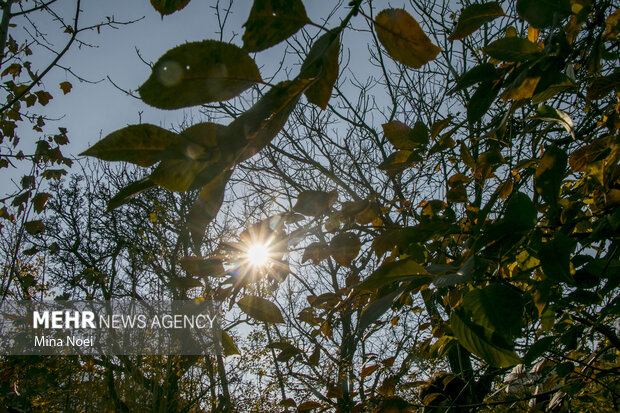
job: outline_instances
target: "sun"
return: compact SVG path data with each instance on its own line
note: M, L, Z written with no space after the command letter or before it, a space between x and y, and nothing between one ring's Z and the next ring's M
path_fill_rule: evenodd
M267 264L270 254L267 245L263 244L254 244L249 247L247 251L247 259L250 264L255 267L261 267Z

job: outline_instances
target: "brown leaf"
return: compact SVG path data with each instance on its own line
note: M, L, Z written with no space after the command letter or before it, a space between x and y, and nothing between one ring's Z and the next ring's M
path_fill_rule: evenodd
M331 250L331 255L338 264L348 267L357 256L361 247L361 243L357 235L350 233L342 233L333 237L330 244Z
M60 83L60 88L63 92L65 95L69 93L70 92L72 88L72 84L70 82L66 81Z

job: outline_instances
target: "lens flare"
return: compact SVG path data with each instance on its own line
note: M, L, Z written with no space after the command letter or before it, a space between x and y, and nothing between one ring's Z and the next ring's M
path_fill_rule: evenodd
M260 267L265 265L268 261L269 257L269 251L266 245L262 244L256 244L249 247L247 251L247 259L250 264L256 267Z

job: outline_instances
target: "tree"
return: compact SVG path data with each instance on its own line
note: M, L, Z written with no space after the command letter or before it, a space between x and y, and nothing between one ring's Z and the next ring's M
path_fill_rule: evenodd
M152 125L132 125L112 133L84 153L108 161L126 161L150 169L148 176L128 185L109 201L116 208L141 192L158 186L175 192L200 191L187 216L192 255L186 262L237 264L253 236L286 246L260 272L242 267L205 279L204 288L239 306L271 353L272 364L263 369L278 389L284 409L330 408L339 411L447 411L534 406L540 409L602 409L616 404L619 339L613 325L617 319L618 217L618 152L617 57L618 13L609 2L529 2L466 4L450 19L449 4L413 2L405 9L386 9L376 13L372 2L352 1L347 7L339 5L323 25L309 21L302 2L255 1L244 29L243 46L212 40L181 45L163 54L139 92L144 103L164 109L201 105L227 125L204 122L174 132ZM352 68L355 92L346 83L339 53L348 33L364 28L388 103L383 105L373 84ZM205 228L212 228L225 193L237 194L247 192L242 218L248 225L236 241L215 249L205 246ZM286 41L301 59L292 71L283 70L265 82L250 54ZM234 409L235 396L220 382L221 408ZM188 2L153 3L164 15L182 9Z

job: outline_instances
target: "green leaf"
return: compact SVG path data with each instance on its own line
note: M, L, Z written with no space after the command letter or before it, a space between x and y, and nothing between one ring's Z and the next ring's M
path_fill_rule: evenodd
M502 221L515 231L523 231L531 229L535 227L537 220L537 211L535 205L528 195L521 192L517 192L512 195L506 205L506 209Z
M498 335L493 331L472 322L461 310L457 308L452 311L450 319L450 325L453 333L463 347L472 353L480 357L493 367L510 367L521 363L521 360L508 344Z
M196 177L207 165L207 163L188 160L163 160L156 168L150 176L153 182L165 189L177 192L183 192L188 190L193 183Z
M570 15L571 11L570 0L517 0L517 12L535 28L545 28L559 24L562 20Z
M498 73L494 65L490 63L485 63L480 65L476 66L465 73L460 77L456 80L456 84L455 88L451 91L452 93L461 90L465 89L475 84L486 81L497 79Z
M254 0L250 14L246 23L244 24L245 32L242 39L246 50L254 52L263 50L277 44L291 36L309 22L304 6L301 0Z
M521 293L515 289L505 285L499 284L492 284L484 288L471 290L464 296L462 306L476 323L486 328L494 331L503 336L512 338L518 337L521 331L523 316L523 301Z
M499 90L493 86L493 82L489 81L486 81L481 84L472 96L467 105L467 109L468 121L473 124L481 119L489 109L497 96Z
M339 72L339 66L338 61L340 53L340 30L333 30L324 34L314 43L302 65L301 70L301 76L307 78L318 78L306 89L305 94L309 102L313 103L325 110L331 96L333 87L337 79Z
M138 194L148 189L155 187L157 185L148 177L131 183L122 189L113 197L108 201L106 213L111 211L116 208L128 202L132 198Z
M404 10L400 9L387 9L380 12L375 19L374 26L379 40L391 57L403 64L413 68L419 68L435 58L440 51L439 47L433 44L423 31L415 19Z
M188 225L195 245L200 245L207 225L215 218L220 208L224 198L225 188L232 173L232 169L223 172L218 176L202 188L195 202L190 210L188 218Z
M403 293L400 289L387 295L374 300L364 309L360 316L360 321L357 329L362 332L369 326L381 317L384 313L390 309L398 297Z
M256 320L268 323L284 323L284 321L281 313L277 306L271 302L261 297L248 295L239 300L237 303L243 312Z
M523 359L523 363L526 365L529 365L533 363L548 350L550 349L556 338L552 336L547 336L549 337L538 338L530 347Z
M564 112L560 110L547 105L543 105L536 109L537 114L535 117L535 119L550 121L556 123L560 125L575 139L574 129L574 125L572 120L569 115Z
M171 14L184 8L188 4L190 0L151 0L152 7L162 15L162 16Z
M424 268L412 259L409 258L393 262L384 263L359 285L358 289L371 291L393 282L409 281L411 289L428 283L433 279Z
M538 253L542 269L546 277L555 282L565 282L572 283L573 278L570 271L570 259L576 245L575 241L569 238L561 232L556 232L550 241L543 243Z
M240 355L240 353L232 338L226 331L222 331L222 337L221 341L222 345L222 349L225 356Z
M239 163L255 155L272 141L283 128L290 114L296 105L300 96L314 80L310 79L296 79L296 80L282 82L270 89L254 106L238 117L226 127L222 135L221 145L227 142L235 142L235 148L228 153L236 153L236 162ZM236 151L236 146L242 145L241 151Z
M336 190L328 192L309 190L300 193L297 198L296 204L293 207L293 211L308 216L320 216L327 213L331 207L338 199L338 194Z
M559 199L561 185L565 175L567 165L568 157L565 151L556 145L551 145L545 152L539 161L535 176L535 189L540 194L544 201L554 208L556 207Z
M505 15L503 10L497 1L483 4L473 4L468 6L463 9L459 17L456 28L449 38L450 41L461 39L467 36L475 31L484 24L489 22L498 17Z
M152 106L163 109L175 109L231 99L261 80L257 66L245 51L232 44L210 40L180 45L166 52L157 62L150 77L139 89L140 95L143 101Z
M344 232L333 237L330 243L331 255L337 263L342 266L349 267L351 263L357 256L361 247L361 243L358 236L354 234Z
M85 151L80 154L80 156L91 156L108 161L123 161L133 163L143 167L151 166L163 158L168 148L181 145L183 141L177 134L154 125L146 124L131 125L110 134Z
M490 56L496 59L509 62L517 62L527 60L537 56L541 51L537 45L524 38L514 37L505 37L495 41L483 48L483 51Z

